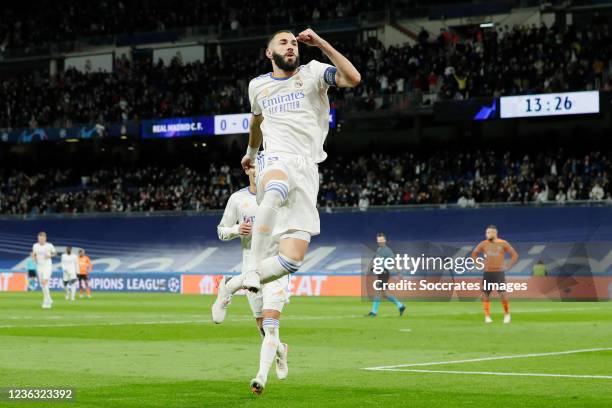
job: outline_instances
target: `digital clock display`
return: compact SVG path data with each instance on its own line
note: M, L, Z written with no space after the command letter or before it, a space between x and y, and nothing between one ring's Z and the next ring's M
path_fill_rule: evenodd
M500 97L500 118L507 118L532 117L599 113L599 91L586 91L584 92L572 92L543 94Z

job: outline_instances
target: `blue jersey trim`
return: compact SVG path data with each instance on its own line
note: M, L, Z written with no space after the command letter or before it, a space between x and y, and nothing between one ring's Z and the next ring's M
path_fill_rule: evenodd
M256 194L251 192L249 188L250 187L245 187L239 190L240 191L244 191L246 190L249 194L253 195L257 195Z
M272 72L270 72L269 75L270 78L274 80L281 81L287 80L293 77L293 76L281 78L275 77L272 75Z
M253 79L253 80L264 79L262 78L266 78L272 73L267 73L269 74L263 74L258 76Z

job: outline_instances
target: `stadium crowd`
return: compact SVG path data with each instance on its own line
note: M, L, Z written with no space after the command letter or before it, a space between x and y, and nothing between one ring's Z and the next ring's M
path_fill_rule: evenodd
M356 16L359 12L382 9L385 5L378 2L363 0L354 0L305 2L294 0L273 1L269 0L261 0L256 3L248 0L231 0L216 2L208 1L182 0L171 2L159 0L142 0L136 1L108 0L75 4L69 0L39 0L21 4L7 4L0 12L0 47L5 48L19 48L26 49L34 45L71 41L81 38L162 31L193 26L215 26L225 30L237 30L243 27L257 27L283 24L292 25L298 22L315 22L321 20L339 19Z
M490 151L448 152L429 157L422 157L412 154L396 156L376 154L349 160L335 159L330 167L322 166L320 173L319 205L323 207L346 206L357 206L364 209L371 205L433 204L455 203L461 206L471 206L485 202L534 202L541 203L553 201L560 203L577 200L610 200L612 194L610 179L612 164L609 158L600 152L595 152L579 157L560 153L555 155L513 155L508 152L500 153Z
M455 99L536 93L601 89L612 90L612 47L608 40L611 34L610 24L604 20L592 26L581 28L570 26L565 28L540 26L501 26L494 29L477 28L461 34L443 30L435 37L423 29L419 32L416 44L385 47L380 41L372 41L367 46L359 45L349 47L347 54L361 69L363 83L354 95L365 97L364 109L389 108L390 95L414 95L418 97L429 94L439 99Z
M331 91L331 99L334 106L362 110L393 108L431 102L424 95L445 99L573 90L612 90L612 44L607 40L612 33L606 21L582 29L549 27L502 27L492 30L477 29L461 36L444 31L434 38L424 30L419 34L417 43L385 48L380 41L374 40L358 45L337 45L362 72L362 83L354 89ZM260 73L269 71L269 62L261 55L226 53L221 60L212 55L203 62L183 63L179 55L169 66L151 59L133 60L124 55L117 58L112 73L79 71L70 69L51 78L28 73L15 78L0 80L0 100L5 101L6 108L0 111L0 129L46 126L68 127L75 123L98 123L155 118L249 111L247 88L249 79ZM322 59L317 51L302 47L302 59L304 63L315 57Z
M612 200L612 187L610 180L612 165L610 159L599 151L582 156L564 154L516 155L491 151L471 152L448 152L434 156L410 154L392 156L379 154L354 158L336 157L320 166L319 206L323 209L337 207L355 207L363 210L372 205L438 204L449 203L470 206L485 202L552 202L563 203L578 200ZM133 170L122 168L108 168L80 174L77 170L57 170L31 174L5 169L0 170L0 214L169 211L191 210L198 211L223 208L231 192L241 188L246 180L240 169L223 164L212 163L209 167L198 171L183 165L176 168L144 167Z
M85 175L78 175L72 170L55 170L51 172L27 174L21 172L5 170L0 171L3 182L0 188L0 213L10 214L113 212L172 211L188 210L199 211L207 209L222 208L233 188L229 167L211 165L205 176L183 165L176 168L143 167L132 171L126 169L114 168L101 169Z

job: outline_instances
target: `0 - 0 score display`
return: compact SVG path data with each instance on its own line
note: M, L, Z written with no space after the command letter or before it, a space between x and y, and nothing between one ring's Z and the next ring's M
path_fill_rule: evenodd
M249 130L251 114L249 112L244 114L238 114L216 115L214 117L214 132L216 135L225 134L233 134L248 133Z

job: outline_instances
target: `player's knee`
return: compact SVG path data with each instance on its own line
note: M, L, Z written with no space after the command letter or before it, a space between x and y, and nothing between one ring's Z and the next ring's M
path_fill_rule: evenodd
M286 201L288 196L289 190L289 186L286 181L276 180L270 180L266 185L262 202L262 205L267 205L277 208L283 205Z
M272 318L264 318L262 325L263 333L264 331L264 336L268 339L273 338L278 338L279 321L278 319Z
M282 254L278 254L278 260L280 264L287 272L291 274L297 272L300 268L302 266L303 262L304 261L300 260L293 259Z

